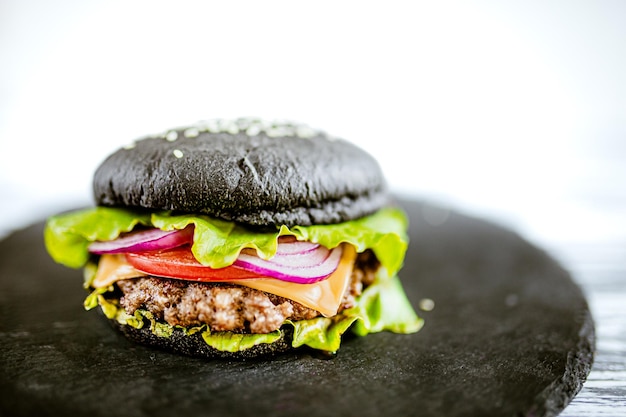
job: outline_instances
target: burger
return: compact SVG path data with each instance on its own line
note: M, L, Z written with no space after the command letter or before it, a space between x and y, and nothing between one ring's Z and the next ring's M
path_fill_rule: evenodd
M402 334L417 332L422 325L405 294L397 274L401 269L408 244L406 215L392 201L380 167L373 157L355 145L304 125L288 122L270 122L257 119L209 120L139 139L109 155L96 170L92 181L95 206L50 217L44 229L45 246L54 261L84 271L85 309L99 308L114 327L134 342L182 354L212 358L247 358L275 354L301 348L336 354L347 331L359 336L384 331Z

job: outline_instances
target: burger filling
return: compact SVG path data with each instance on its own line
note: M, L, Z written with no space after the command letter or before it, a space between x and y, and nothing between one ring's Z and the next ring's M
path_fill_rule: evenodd
M148 276L138 278L119 280L116 284L121 291L120 304L128 314L134 314L138 309L147 310L157 319L164 321L173 326L191 327L206 324L213 331L227 331L251 333L269 333L281 327L285 320L297 321L311 319L320 316L320 312L287 298L244 286L228 284L192 282ZM357 298L374 280L380 264L372 252L368 250L358 255L351 273L349 284L344 293L337 313L354 306Z
M96 207L49 218L44 231L46 248L55 261L73 268L85 268L85 289L90 292L83 304L89 310L99 306L106 317L122 325L140 329L147 327L158 337L170 337L175 331L190 336L199 334L208 345L221 351L241 351L262 343L272 343L280 339L285 325L293 327L291 344L295 348L302 346L333 352L339 349L342 336L348 329L358 335L387 331L406 334L418 331L424 322L415 313L403 289L397 274L402 265L408 242L406 234L407 218L401 210L389 207L365 217L337 224L281 227L275 231L261 233L237 224L203 215L158 212L108 207Z

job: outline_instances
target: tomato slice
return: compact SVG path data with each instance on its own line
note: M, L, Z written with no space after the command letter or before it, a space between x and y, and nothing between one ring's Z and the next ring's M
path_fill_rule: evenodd
M228 281L252 278L259 278L263 276L240 267L232 265L224 268L215 269L201 264L195 258L192 253L189 244L181 247L158 251L135 253L126 253L127 262L136 269L147 274L156 276L198 281L214 282L215 281Z

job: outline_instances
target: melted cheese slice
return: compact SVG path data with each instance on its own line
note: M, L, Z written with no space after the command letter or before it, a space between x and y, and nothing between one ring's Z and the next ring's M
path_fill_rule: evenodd
M97 288L107 287L108 286L119 280L146 276L148 275L137 270L126 261L125 255L121 254L103 254L100 258L96 275L91 284L92 287Z
M344 294L349 284L356 255L356 251L352 245L344 244L342 257L337 268L327 279L311 284L303 284L293 283L271 278L262 278L228 281L228 283L244 286L273 294L292 300L317 311L327 317L336 315ZM119 280L146 276L148 275L137 270L127 263L124 255L118 254L114 255L101 255L96 275L91 285L95 288L106 287Z
M270 278L262 278L233 281L234 284L245 286L277 295L297 302L305 306L318 311L327 317L336 315L344 294L349 284L356 255L356 251L352 245L344 244L342 257L336 270L327 279L310 284L300 284L288 282Z

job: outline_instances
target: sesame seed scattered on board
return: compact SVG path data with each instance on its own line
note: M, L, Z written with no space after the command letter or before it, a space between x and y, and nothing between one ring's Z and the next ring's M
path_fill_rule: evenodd
M424 298L419 301L419 306L420 310L425 311L431 311L435 308L435 303L432 299L428 298Z

